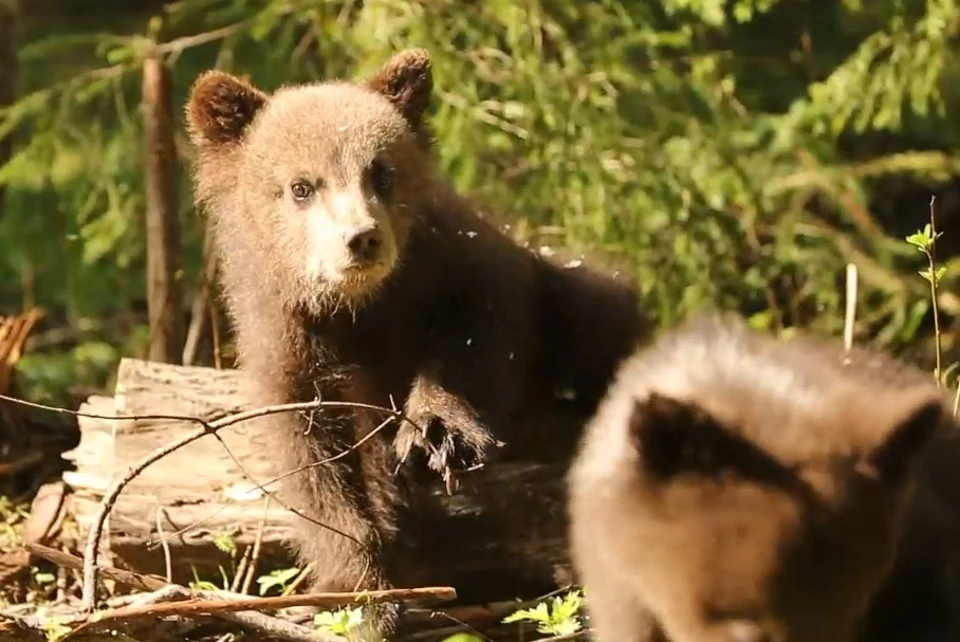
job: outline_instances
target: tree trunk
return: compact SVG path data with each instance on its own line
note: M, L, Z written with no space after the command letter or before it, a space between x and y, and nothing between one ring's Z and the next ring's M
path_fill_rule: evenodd
M143 71L142 102L145 135L146 227L147 259L147 288L150 335L149 359L162 362L177 363L181 359L183 344L183 320L181 312L181 296L178 269L181 249L177 183L177 160L174 136L174 122L170 71L162 60L152 58L145 61Z

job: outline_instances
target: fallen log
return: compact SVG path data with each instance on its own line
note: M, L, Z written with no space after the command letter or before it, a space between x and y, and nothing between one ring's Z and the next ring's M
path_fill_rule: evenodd
M229 570L230 558L213 543L217 533L227 533L239 548L252 545L262 522L259 574L293 563L288 549L294 516L274 501L264 502L243 471L262 485L280 473L271 458L271 438L257 422L232 426L219 433L231 453L214 437L206 436L150 466L123 491L110 516L101 548L116 564L144 574L166 575L165 553L160 544L161 532L168 545L173 582L186 583L197 576L218 579L220 565ZM493 464L479 473L465 476L457 493L448 497L439 478L426 482L421 491L439 502L439 509L424 516L424 542L409 551L412 566L423 576L408 585L454 585L460 601L474 602L530 595L557 587L557 573L567 574L562 463L512 461ZM110 416L181 415L210 420L251 408L245 397L243 375L237 371L124 359L120 362L114 398L91 397L80 412ZM118 419L80 417L80 446L66 455L75 461L77 470L64 475L74 491L70 509L79 527L80 548L107 483L144 455L198 428L196 422L156 418Z

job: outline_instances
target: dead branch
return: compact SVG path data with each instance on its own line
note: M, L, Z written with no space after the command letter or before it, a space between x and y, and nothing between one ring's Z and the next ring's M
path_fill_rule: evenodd
M230 612L219 613L218 617L265 634L273 638L295 642L342 642L343 638L338 636L319 632L302 625L252 611Z
M217 591L199 591L176 585L167 585L151 596L147 596L128 606L106 610L87 615L80 615L68 624L80 623L71 633L76 634L109 623L141 618L157 619L161 617L206 615L230 620L288 640L316 642L332 642L337 638L315 633L309 629L259 612L297 606L336 607L357 603L369 604L384 602L426 603L456 599L456 591L451 587L433 587L340 593L323 593L270 597L251 597Z
M215 617L267 634L271 637L292 642L334 642L335 638L298 624L260 613L251 611L235 613L217 613ZM190 599L194 596L192 592L177 584L171 585L145 595L138 595L135 600L126 602L131 606L144 606L177 600ZM82 625L70 633L75 634L82 629L100 625L104 620L100 619Z
M357 603L370 604L389 602L425 604L456 600L456 590L452 587L428 587L347 592L332 592L263 597L250 596L220 591L191 590L185 587L180 587L185 598L181 601L134 605L101 611L93 615L80 615L83 620L102 622L142 617L162 617L172 615L204 614L213 615L220 613L252 610L269 611L284 608L305 606L327 608L339 607ZM159 590L172 590L169 586Z
M103 568L103 575L118 582L150 593L139 596L129 605L90 614L79 615L65 624L80 624L71 633L76 634L105 623L141 618L154 618L177 615L211 615L292 642L332 642L336 638L315 632L308 628L257 612L257 610L272 610L296 606L315 606L329 608L355 603L402 602L422 605L456 599L456 591L451 587L434 587L341 593L323 593L289 596L267 597L254 597L223 591L201 591L166 582L162 579L113 568ZM30 544L26 546L30 552L68 569L81 569L85 561L76 556L40 545Z
M433 587L345 593L319 593L272 597L253 597L218 591L197 591L176 585L169 585L131 605L90 614L79 615L68 624L80 623L70 634L76 634L111 623L142 618L153 619L172 616L206 615L228 620L289 640L312 642L333 642L339 638L314 632L308 628L266 615L259 612L295 606L313 606L328 608L358 603L371 604L382 602L434 602L456 599L456 591L451 587Z
M105 567L100 569L104 577L134 589L145 591L157 591L169 585L162 577L141 574L117 568ZM28 543L24 546L30 553L65 568L79 571L83 570L84 560L80 557L42 545L34 543Z
M267 511L269 506L270 498L265 496L264 501L264 510L258 526L252 550L252 554L240 589L241 593L246 594L248 593L255 574L260 555L261 547L266 523Z

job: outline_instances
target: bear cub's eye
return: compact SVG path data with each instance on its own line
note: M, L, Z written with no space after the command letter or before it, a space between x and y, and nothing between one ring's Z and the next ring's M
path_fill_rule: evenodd
M296 181L291 184L290 189L291 193L296 200L302 201L310 197L314 192L313 186L304 181Z
M385 199L389 197L393 184L393 168L389 167L384 161L377 159L371 163L369 171L372 186L378 197Z

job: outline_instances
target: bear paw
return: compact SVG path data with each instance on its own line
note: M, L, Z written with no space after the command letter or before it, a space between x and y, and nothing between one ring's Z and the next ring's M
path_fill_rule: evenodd
M470 407L463 403L451 404L449 398L441 405L430 404L426 407L408 403L406 415L407 421L403 421L394 440L395 451L402 464L415 449L423 451L427 458L427 467L442 475L448 491L451 495L457 488L456 472L464 472L482 466L485 460L485 450L495 441Z

